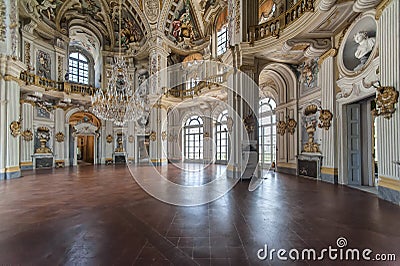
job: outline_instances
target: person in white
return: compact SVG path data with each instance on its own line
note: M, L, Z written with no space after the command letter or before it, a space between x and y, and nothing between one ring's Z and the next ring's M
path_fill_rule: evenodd
M367 61L372 50L375 44L375 38L373 37L368 37L367 32L363 31L359 31L361 32L357 32L354 36L354 41L359 44L358 45L357 49L355 52L355 57L360 60L360 64L354 69L356 71L360 69L366 62Z

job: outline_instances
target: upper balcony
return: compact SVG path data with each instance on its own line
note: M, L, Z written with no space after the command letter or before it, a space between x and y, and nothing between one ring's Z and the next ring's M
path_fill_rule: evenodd
M76 98L81 100L85 100L89 101L90 100L89 96L93 96L96 92L96 88L89 85L85 85L81 84L66 82L61 82L52 80L24 71L20 73L20 80L24 82L27 87L34 86L34 87L44 89L45 92L49 92L51 94L53 91L53 96L55 96L59 93L58 97L63 97L64 93L71 96L71 98ZM34 90L36 89L32 88Z
M277 17L269 20L261 24L249 27L248 32L248 41L251 45L256 41L272 36L273 37L279 38L280 34L284 29L304 15L307 12L313 12L314 10L315 0L301 0L295 4Z

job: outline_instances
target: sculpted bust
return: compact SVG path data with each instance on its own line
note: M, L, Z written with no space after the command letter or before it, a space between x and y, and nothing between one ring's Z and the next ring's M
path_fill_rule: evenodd
M373 37L369 37L367 36L367 32L363 31L360 31L354 35L354 41L359 44L355 53L355 57L360 60L360 64L353 70L357 70L361 68L365 63L367 61L370 54L375 44L375 38Z

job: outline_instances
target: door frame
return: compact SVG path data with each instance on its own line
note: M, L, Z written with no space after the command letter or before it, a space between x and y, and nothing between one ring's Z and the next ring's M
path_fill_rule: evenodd
M93 144L94 146L93 150L94 154L94 160L93 165L94 165L98 164L99 158L97 150L98 150L98 139L96 135L94 134L81 134L74 136L70 136L74 138L74 142L73 157L73 165L75 166L79 165L77 163L77 141L79 136L93 136L94 140Z

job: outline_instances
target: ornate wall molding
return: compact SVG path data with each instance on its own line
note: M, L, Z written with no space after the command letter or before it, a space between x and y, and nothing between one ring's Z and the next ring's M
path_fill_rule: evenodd
M385 8L390 4L392 0L384 0L377 6L376 10L375 19L378 20L379 20Z
M363 12L371 9L378 5L381 1L382 0L356 0L353 6L353 10L356 12Z
M329 57L335 57L337 54L337 49L333 48L329 50L322 55L320 57L318 61L318 65L321 66L324 61Z
M6 37L6 7L5 2L4 0L0 0L0 41L4 42Z

